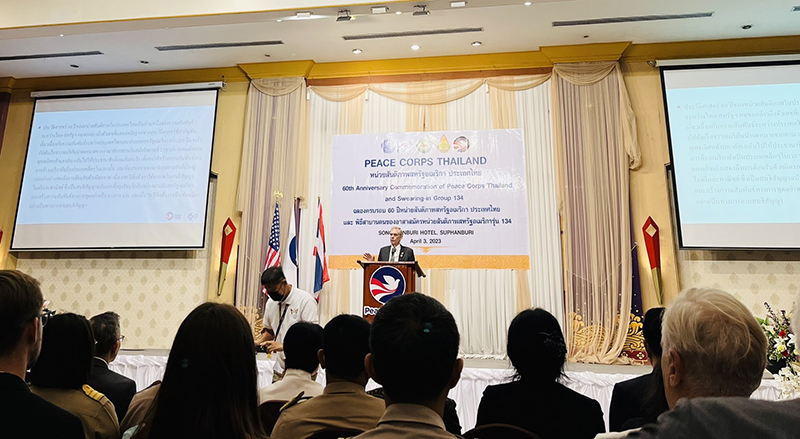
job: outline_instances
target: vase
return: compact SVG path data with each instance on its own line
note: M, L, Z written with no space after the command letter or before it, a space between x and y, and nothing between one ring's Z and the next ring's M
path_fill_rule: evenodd
M775 360L768 359L766 369L772 374L776 374L782 369L787 366L787 362L785 358L778 361L773 361Z

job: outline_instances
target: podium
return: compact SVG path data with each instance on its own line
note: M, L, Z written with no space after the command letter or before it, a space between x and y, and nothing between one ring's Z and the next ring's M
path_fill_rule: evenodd
M357 261L363 269L363 297L362 316L371 322L379 309L390 300L403 294L416 291L416 278L426 276L416 261L410 262L385 262Z

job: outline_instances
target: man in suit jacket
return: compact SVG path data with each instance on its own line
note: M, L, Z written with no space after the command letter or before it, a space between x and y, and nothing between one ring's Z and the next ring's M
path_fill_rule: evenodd
M387 246L381 248L376 261L389 261L396 262L415 261L415 256L413 250L409 247L402 246L400 243L403 237L403 232L400 228L395 226L389 232L391 245ZM376 260L375 256L369 253L365 253L364 258L369 261L374 261Z
M649 309L644 317L643 326L643 332L645 348L653 368L652 373L618 383L614 387L610 406L609 421L609 431L622 431L640 427L649 422L654 422L659 415L669 409L663 390L663 380L661 376L660 362L662 353L661 342L661 329L662 319L665 309L662 307Z
M15 270L0 270L0 396L0 438L54 438L81 439L85 437L81 421L75 416L38 396L33 394L24 380L26 369L34 364L38 358L42 340L42 327L51 315L49 311L42 312L44 301L38 282L30 276Z
M134 381L109 369L108 365L115 360L119 352L123 338L120 332L120 316L114 312L110 311L91 317L91 323L96 342L91 377L88 383L91 387L105 395L114 405L118 420L124 419L130 403L136 392L136 385Z

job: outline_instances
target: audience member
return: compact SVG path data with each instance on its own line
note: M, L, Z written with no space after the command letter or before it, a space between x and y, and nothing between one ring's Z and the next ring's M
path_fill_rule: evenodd
M359 435L357 439L403 438L454 438L452 434L446 431L442 418L448 391L458 383L463 366L463 360L457 358L459 347L459 333L455 320L442 304L430 297L417 293L409 293L391 300L379 310L374 319L370 334L370 354L366 356L365 365L370 376L384 388L386 400L386 410L376 428Z
M461 435L462 429L458 415L456 402L448 396L446 399L442 418L445 426L445 430L459 437ZM370 395L385 400L384 388L378 387L366 392Z
M385 410L385 404L383 400L367 394L364 389L369 379L364 367L364 360L369 351L370 323L364 319L353 315L340 315L328 322L323 330L322 349L318 354L320 364L326 371L327 384L324 389L323 394L289 408L282 412L271 434L271 439L306 439L316 432L326 429L347 429L364 431L375 428Z
M668 308L664 316L662 346L664 351L662 365L666 395L672 411L660 416L657 423L645 425L640 431L629 434L628 438L692 438L696 437L727 439L768 437L772 439L796 438L800 429L800 399L779 402L750 400L749 396L760 384L766 362L767 340L748 308L728 293L712 289L691 289L682 293Z
M95 347L95 355L93 360L91 376L88 383L93 388L107 396L114 405L117 417L120 421L124 418L131 400L136 392L136 385L134 381L109 369L109 364L115 360L119 352L123 338L120 328L120 316L114 312L110 311L92 317L90 321L96 342Z
M513 382L487 387L480 402L476 426L498 423L514 425L529 431L544 439L568 437L574 439L592 438L597 434L606 431L602 410L598 402L574 391L558 382L563 373L567 350L560 326L555 317L545 310L537 308L523 311L514 318L509 327L507 342L507 354L516 371Z
M135 394L131 401L127 412L120 424L120 431L124 433L132 427L136 426L142 423L146 414L157 394L160 387L161 381L157 380L145 389Z
M653 369L651 373L642 376L618 383L614 387L610 404L609 423L609 431L621 431L640 427L646 423L654 422L659 415L669 409L664 392L660 364L662 352L661 343L661 327L664 307L649 309L643 319L643 331L645 349Z
M163 380L142 424L126 432L126 437L157 439L185 437L195 439L225 438L230 439L259 439L264 437L259 420L257 400L257 370L250 327L242 314L233 306L214 303L205 303L194 309L181 324L175 337L169 356Z
M323 386L315 381L312 377L319 365L318 352L322 347L322 329L318 324L306 322L297 322L287 332L284 341L284 347L286 371L281 380L259 390L259 403L270 401L288 401L295 397L302 391L304 397L314 397L322 394Z
M0 270L0 437L5 438L47 439L54 438L79 439L84 437L83 428L79 419L68 412L32 393L24 380L26 370L36 362L42 345L42 329L51 314L47 311L43 312L43 297L38 283L34 278L15 270Z
M83 316L71 313L55 315L44 328L41 353L39 359L30 372L29 376L34 393L79 417L83 425L86 439L111 439L120 437L118 420L112 402L101 393L87 385L91 371L94 345L95 343L89 321Z

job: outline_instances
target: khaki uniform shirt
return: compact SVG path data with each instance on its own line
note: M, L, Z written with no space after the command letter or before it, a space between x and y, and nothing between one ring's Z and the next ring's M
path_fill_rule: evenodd
M388 406L377 427L356 437L356 439L452 439L458 437L446 431L442 418L430 408L421 405L396 403Z
M323 386L313 380L310 373L299 369L287 369L283 379L258 390L258 398L259 404L269 401L288 401L298 395L301 391L304 392L304 397L314 397L322 394L323 390Z
M334 428L339 429L370 430L376 427L385 410L385 400L367 394L361 385L350 382L335 382L327 385L321 395L291 407L282 412L271 434L271 439L306 439L314 433L324 429Z
M151 386L134 395L124 419L120 423L120 432L123 434L132 427L140 425L144 420L144 418L160 388L160 382Z
M84 385L83 390L30 387L33 393L78 417L82 422L86 439L120 439L119 425L114 407L110 400L101 393L97 392L88 385Z

